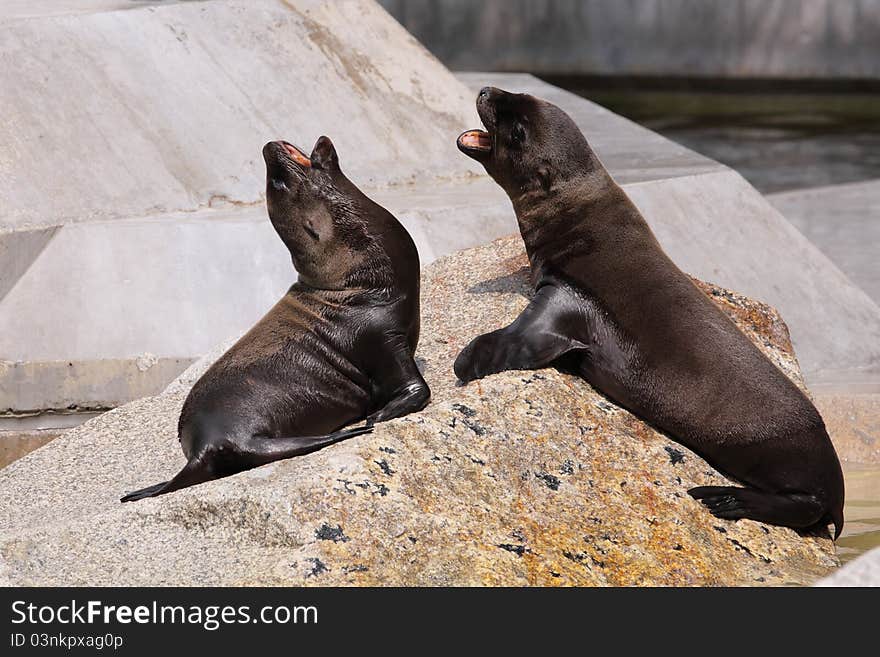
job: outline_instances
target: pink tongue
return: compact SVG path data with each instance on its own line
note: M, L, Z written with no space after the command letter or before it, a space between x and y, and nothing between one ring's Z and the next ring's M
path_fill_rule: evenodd
M307 157L295 147L289 144L285 143L283 145L285 149L291 156L295 161L301 165L307 167L311 167L311 160Z
M489 150L491 147L491 140L487 132L479 130L473 130L464 133L461 137L460 140L463 146L483 150Z

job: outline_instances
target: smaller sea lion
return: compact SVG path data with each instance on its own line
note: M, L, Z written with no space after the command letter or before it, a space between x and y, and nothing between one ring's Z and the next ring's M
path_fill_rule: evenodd
M179 442L189 462L172 480L124 495L125 502L163 494L282 459L305 454L371 430L373 424L423 409L431 394L414 361L420 326L420 271L418 253L409 233L388 211L365 196L340 170L336 149L327 137L319 138L310 156L285 141L270 142L262 149L267 168L267 203L270 220L290 253L299 278L278 303L195 383L183 406L178 427ZM339 430L358 420L365 420L365 426Z

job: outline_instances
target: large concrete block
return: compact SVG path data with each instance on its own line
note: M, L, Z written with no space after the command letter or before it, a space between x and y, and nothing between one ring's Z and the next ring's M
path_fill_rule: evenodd
M288 253L269 222L263 203L254 205L124 220L90 222L0 234L0 264L19 275L13 282L0 288L0 414L22 416L41 409L79 410L108 408L159 391L196 358L227 337L242 333L275 303L297 278ZM412 234L425 264L441 255L516 231L516 225L503 193L490 181L478 179L457 184L375 190L370 193L399 217Z
M75 224L44 230L0 234L0 254L24 243L32 259L0 300L0 410L19 414L42 409L107 408L155 392L216 341L218 335L243 330L284 292L295 277L289 256L267 220L225 215L222 211L209 211L210 216L184 216Z
M91 13L103 11L133 9L147 6L169 4L180 2L197 2L206 0L4 0L0 7L0 21L27 18Z
M477 170L460 158L448 135L475 114L471 98L453 76L373 1L335 2L313 0L216 0L166 3L127 10L0 20L0 144L0 226L15 227L122 218L260 200L265 176L259 147L270 139L285 138L309 149L319 135L331 132L349 172L362 182L379 186L416 181L425 176L462 177Z
M825 253L851 280L862 288L876 303L880 303L880 179L862 182L836 185L771 194L767 197L771 204L776 208L801 232Z

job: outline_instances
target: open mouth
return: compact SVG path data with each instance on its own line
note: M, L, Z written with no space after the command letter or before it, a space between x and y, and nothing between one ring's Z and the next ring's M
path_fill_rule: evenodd
M457 139L457 144L460 149L465 152L478 152L487 153L492 150L492 138L489 132L478 129L474 129L463 132Z
M463 132L457 139L457 147L464 153L473 157L484 156L494 149L496 120L495 97L498 91L485 86L480 92L476 101L476 110L485 129L474 129Z
M278 143L292 160L303 167L311 167L311 159L295 146L285 141L279 141Z

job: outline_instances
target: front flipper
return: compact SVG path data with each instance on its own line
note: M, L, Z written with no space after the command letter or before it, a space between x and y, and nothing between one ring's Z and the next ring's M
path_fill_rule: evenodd
M412 383L402 390L386 404L383 408L367 417L365 421L367 426L371 426L376 423L404 416L408 414L422 410L427 404L430 398L430 390L425 382L421 381Z
M384 405L366 418L366 425L371 426L376 423L386 421L422 410L427 405L431 394L429 388L405 346L405 341L399 340L397 348L393 350L391 359L384 362L381 371L373 373L375 383L373 393L376 399Z
M515 321L507 327L481 335L471 341L457 357L453 366L458 379L467 382L503 371L519 369L535 369L547 366L559 357L572 350L586 350L588 344L571 336L586 327L582 318L578 327L579 312L569 293L551 285L544 285Z

